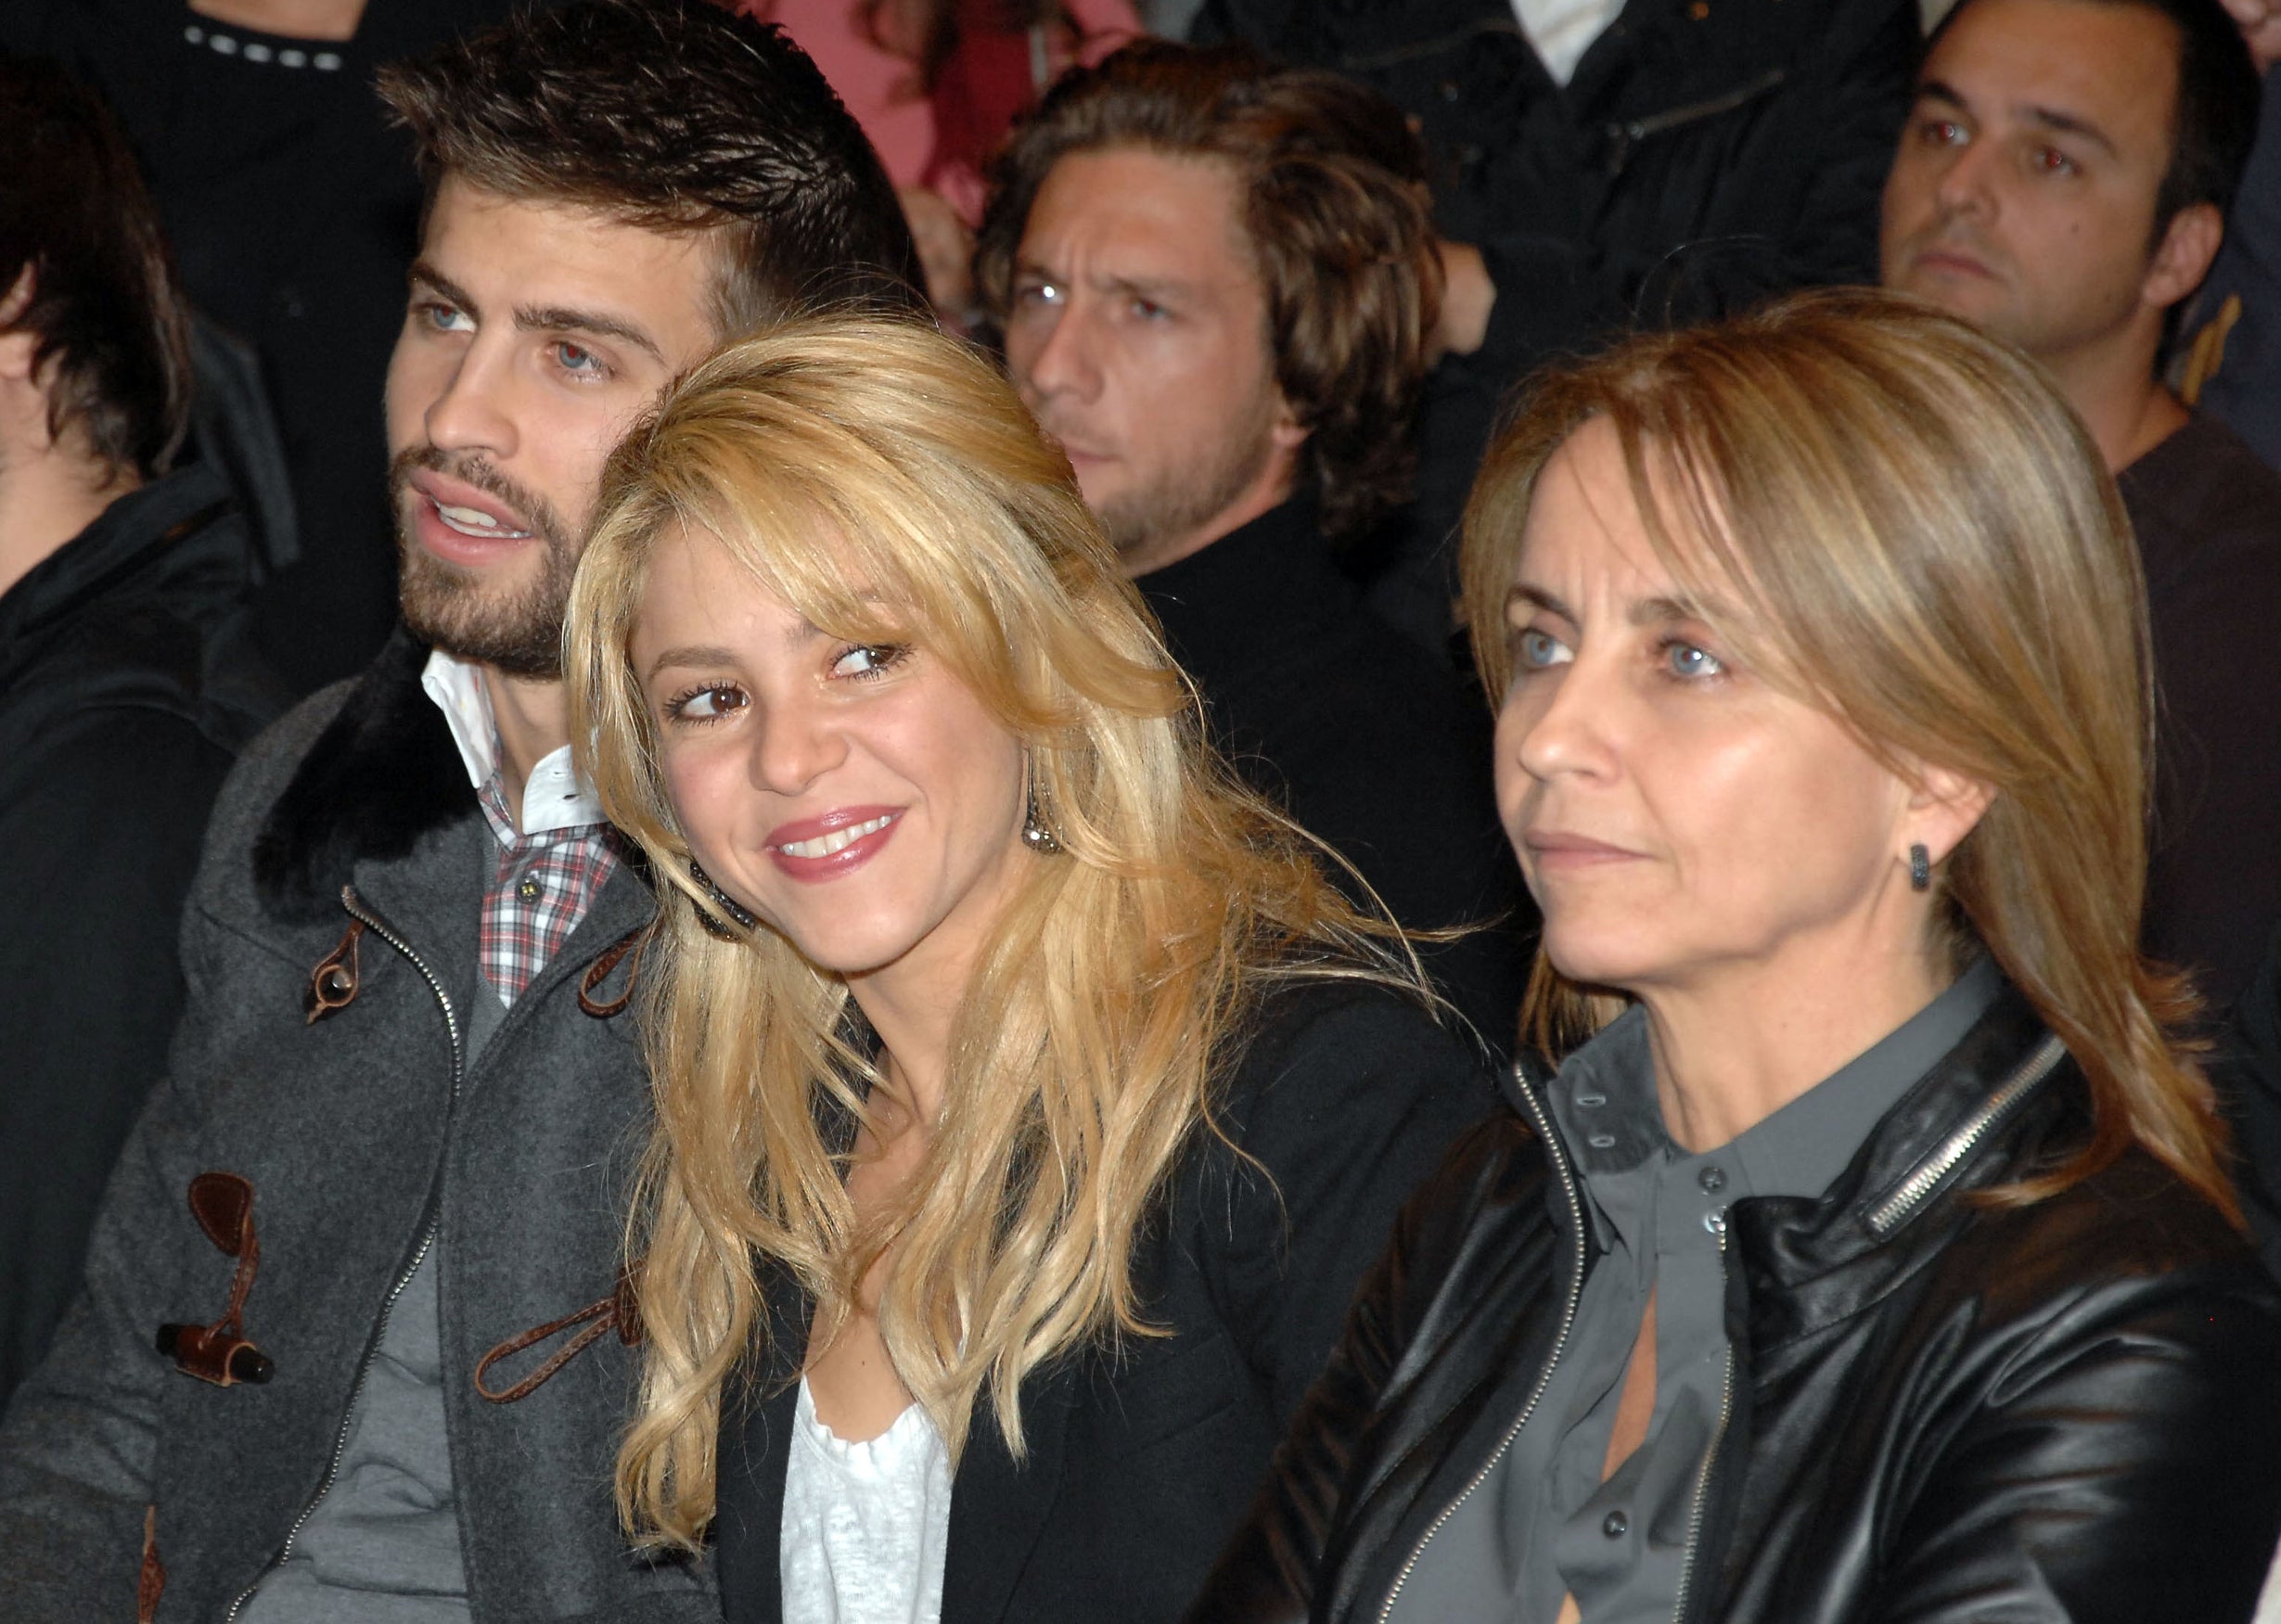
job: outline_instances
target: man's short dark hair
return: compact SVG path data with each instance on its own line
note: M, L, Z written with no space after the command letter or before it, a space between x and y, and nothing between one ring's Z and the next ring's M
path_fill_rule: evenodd
M2205 202L2230 215L2257 131L2261 82L2252 58L2237 25L2218 0L2084 0L2092 4L2137 6L2164 17L2175 27L2179 40L2178 74L2171 157L2158 192L2152 242L2158 244L2180 211ZM1935 44L1974 0L1962 0L1942 19L1930 38Z
M150 478L164 471L188 431L191 391L187 320L156 211L122 131L96 96L51 64L0 52L0 300L12 291L28 267L32 277L32 297L7 330L37 334L35 367L51 368L47 422L52 436L77 431L104 463Z
M1071 154L1120 147L1233 164L1243 197L1242 220L1265 295L1267 339L1278 385L1308 438L1300 456L1301 481L1313 487L1325 529L1334 535L1361 530L1407 496L1416 456L1409 428L1426 373L1426 343L1437 321L1442 279L1430 220L1423 147L1397 108L1373 91L1325 71L1275 69L1239 47L1206 49L1147 40L1061 80L992 164L990 200L977 243L976 279L987 306L1003 321L1010 306L1017 255L1034 198L1055 163Z
M724 248L712 315L725 339L803 311L833 305L923 312L923 275L894 189L866 138L812 62L778 30L697 0L584 0L555 11L523 14L418 61L383 70L379 94L412 134L430 198L445 175L510 199L591 208L619 222L664 234L719 232Z

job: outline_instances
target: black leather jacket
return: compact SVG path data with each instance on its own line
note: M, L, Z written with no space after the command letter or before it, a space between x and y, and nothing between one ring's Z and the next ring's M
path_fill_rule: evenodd
M2021 1208L1973 1196L2057 1160L2082 1143L2090 1120L2082 1075L2018 993L2010 991L1888 1116L1825 1198L1737 1200L1727 1227L1730 1402L1703 1472L1678 1618L1814 1624L1879 1620L2243 1621L2249 1619L2281 1525L2281 1304L2237 1234L2155 1160L2137 1149L2058 1196ZM1301 1410L1260 1498L1189 1615L1190 1620L1381 1620L1429 1536L1516 1435L1568 1333L1587 1264L1578 1190L1525 1083L1511 1115L1473 1133L1405 1210L1390 1250L1365 1282L1339 1351Z

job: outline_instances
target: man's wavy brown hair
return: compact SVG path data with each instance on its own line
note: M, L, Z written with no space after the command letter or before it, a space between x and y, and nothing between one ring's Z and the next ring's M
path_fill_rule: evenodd
M1240 47L1200 48L1145 40L1061 80L991 164L991 198L979 236L975 276L986 307L1002 322L1009 310L1019 245L1035 195L1055 164L1070 154L1120 147L1226 162L1238 173L1244 197L1244 225L1265 296L1267 337L1278 386L1308 437L1300 455L1300 481L1316 495L1325 530L1334 535L1359 531L1407 498L1416 458L1410 429L1427 367L1427 343L1438 319L1443 282L1430 218L1423 147L1397 108L1372 91L1323 71L1275 69Z

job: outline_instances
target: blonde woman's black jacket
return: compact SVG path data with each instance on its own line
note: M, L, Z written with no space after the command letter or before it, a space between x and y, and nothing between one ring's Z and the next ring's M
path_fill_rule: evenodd
M1495 1106L1494 1090L1475 1045L1435 1025L1415 1002L1381 987L1318 981L1274 996L1216 1096L1219 1134L1199 1133L1173 1170L1131 1259L1147 1318L1169 1334L1085 1350L1032 1374L1020 1391L1027 1455L1016 1462L980 1401L953 1481L942 1624L1173 1624L1196 1591L1262 1477L1276 1440L1329 1353L1357 1281L1378 1254L1403 1201L1462 1134ZM714 1534L726 1624L775 1624L784 1619L777 1564L783 1493L809 1304L780 1279L769 1295L776 1338L744 1393L724 1405Z
M1737 1200L1727 1231L1729 1408L1705 1470L1680 1618L1774 1624L2242 1622L2249 1620L2281 1525L2281 1305L2236 1234L2166 1170L2137 1150L2058 1196L2025 1208L1985 1204L1973 1196L2057 1160L2082 1141L2089 1118L2082 1073L2009 989L1969 1034L1891 1110L1825 1198ZM1375 1621L1384 1617L1430 1529L1482 1477L1525 1414L1567 1332L1584 1269L1577 1187L1525 1085L1511 1114L1470 1135L1405 1210L1390 1250L1363 1285L1340 1347L1278 1452L1271 1479L1189 1615L1191 1621Z

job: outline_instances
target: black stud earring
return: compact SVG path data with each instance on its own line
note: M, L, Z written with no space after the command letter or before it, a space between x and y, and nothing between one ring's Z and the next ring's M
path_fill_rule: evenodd
M693 880L720 910L746 932L751 931L760 923L757 916L721 889L692 855L687 865ZM698 909L699 920L711 933L723 940L740 940L738 935L724 927L703 909Z
M1024 842L1032 851L1048 856L1061 853L1061 843L1044 819L1039 804L1034 770L1025 754L1025 792L1026 807L1021 837Z
M1930 889L1931 871L1928 848L1923 843L1914 843L1909 849L1909 866L1910 883L1914 890L1923 892Z

